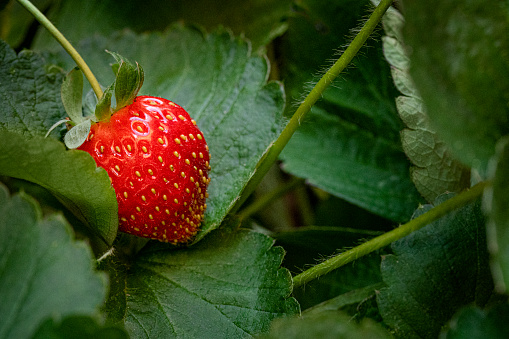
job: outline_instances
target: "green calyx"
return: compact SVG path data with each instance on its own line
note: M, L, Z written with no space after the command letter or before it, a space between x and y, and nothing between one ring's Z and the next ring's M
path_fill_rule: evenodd
M61 90L61 96L63 105L70 119L60 121L52 127L48 133L53 129L62 123L67 123L73 127L67 132L64 138L64 142L68 148L73 149L77 148L84 143L90 131L92 123L100 121L106 121L118 110L133 103L144 81L144 73L142 68L138 63L134 64L117 53L106 51L115 58L116 63L111 66L116 75L115 80L111 85L106 88L96 104L92 115L89 99L84 109L82 100L83 94L83 73L77 66L68 73L63 82ZM112 108L112 99L113 94L115 95L116 107ZM90 114L84 115L84 111Z

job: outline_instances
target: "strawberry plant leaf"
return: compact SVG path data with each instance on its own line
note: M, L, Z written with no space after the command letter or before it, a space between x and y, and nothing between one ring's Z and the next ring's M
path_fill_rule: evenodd
M62 317L73 314L96 314L106 295L106 281L105 276L94 271L92 265L93 256L89 248L84 242L72 240L70 227L66 220L59 214L50 215L43 219L41 209L35 200L23 193L9 197L7 190L0 186L0 255L2 259L0 265L0 316L0 338L29 338L42 322L49 317Z
M488 300L494 288L489 267L489 257L486 244L486 235L483 215L480 208L480 202L477 201L451 213L404 238L392 244L393 255L388 255L383 258L381 268L383 281L388 286L380 290L377 299L379 309L385 323L392 328L397 338L418 338L437 337L441 328L456 312L462 306L474 302L482 307ZM416 212L416 216L432 208L427 204ZM449 195L437 199L435 205L446 199Z
M295 175L306 178L310 183L335 195L345 199L374 213L393 220L402 221L407 220L421 199L409 177L407 160L399 145L382 137L377 137L353 124L347 122L318 108L313 108L308 119L304 122L282 153L283 169ZM302 156L305 151L306 157Z
M44 59L34 52L26 50L21 52L17 55L6 43L0 40L0 129L16 131L26 136L45 135L55 122L62 120L67 116L61 102L60 92L63 76L60 70L55 67L48 67ZM62 129L55 129L50 135L58 138Z
M427 201L432 202L441 194L448 192L458 192L470 186L470 171L451 156L447 147L431 127L422 101L409 73L410 62L407 53L408 48L402 39L401 30L404 24L404 19L398 11L390 8L383 18L384 28L387 34L383 38L383 49L385 57L392 67L392 75L396 86L404 95L396 98L396 106L401 119L408 126L401 131L402 146L407 156L414 166L411 167L411 177L417 189Z
M454 316L449 325L449 329L441 336L446 339L464 339L462 338L477 339L489 338L496 339L503 339L509 337L509 327L507 321L509 314L509 304L499 304L487 310L483 310L475 307L469 307L462 310Z
M176 0L163 5L157 0L147 0L142 7L137 0L124 0L121 7L115 0L91 0L86 2L73 4L62 2L54 3L49 13L50 18L61 30L70 41L78 41L84 37L96 34L109 34L114 31L122 30L128 28L139 33L150 31L163 31L176 22L182 21L203 26L208 30L212 30L220 26L228 27L236 35L242 35L251 40L253 50L262 49L276 37L284 33L287 27L286 18L292 14L292 0L286 0L225 0L216 3L205 0ZM35 42L38 47L56 46L54 39L45 31L40 31Z
M118 226L118 215L116 197L107 174L102 168L98 170L94 161L89 155L81 151L67 151L62 143L52 139L37 137L26 139L18 133L3 131L0 135L0 174L29 181L40 185L47 189L59 199L74 215L103 239L106 243L111 244L115 238Z
M501 291L507 291L509 283L509 215L507 207L509 204L507 193L509 186L509 137L503 137L497 145L497 153L493 160L489 173L493 184L485 191L485 206L489 218L487 226L489 247L491 252L493 276L498 289Z
M61 89L61 93L62 103L64 107L66 112L72 121L79 125L84 120L83 115L82 109L83 87L83 74L79 68L75 67L67 74L63 81Z
M64 339L68 338L79 339L99 338L116 339L128 339L129 337L126 331L118 327L112 326L106 326L99 324L97 320L92 317L72 315L61 319L50 318L41 324L33 336L33 338L41 338Z
M71 129L65 134L64 139L65 145L70 149L75 149L82 145L88 136L91 128L91 122L88 118Z
M115 283L112 294L106 306L111 321L124 321L126 328L132 337L199 337L206 333L208 338L224 338L249 336L266 331L272 319L288 314L293 315L300 311L295 299L289 297L291 290L291 277L288 271L280 267L283 255L282 247L273 247L273 239L254 231L242 230L232 233L223 230L213 232L205 239L193 247L173 251L166 246L158 243L144 248L129 266L121 266L113 262L116 258L110 258L110 269L113 274L111 281ZM260 298L261 290L264 296Z
M294 135L281 155L285 171L306 179L311 184L380 216L399 222L408 220L421 199L409 177L409 163L401 148L399 133L403 126L398 116L394 102L397 92L390 79L390 69L384 59L380 41L371 40L358 58L354 60L353 68L324 92L323 98L313 107L308 120L304 120L298 132ZM334 6L327 2L306 1L303 14L290 21L289 30L283 41L284 52L288 59L282 71L288 91L294 99L300 97L303 89L302 84L314 80L309 76L323 66L323 60L332 57L329 52L348 42L344 39L364 13L368 1L348 2L339 3ZM314 52L302 54L302 46ZM313 25L321 30L311 29Z
M124 32L108 37L95 37L84 41L79 45L79 49L101 83L112 83L113 75L102 53L96 52L109 48L143 65L146 78L140 93L163 97L180 105L195 119L210 148L211 164L208 206L198 239L219 225L239 197L243 189L269 145L275 140L282 130L282 113L284 105L284 97L281 83L267 82L268 66L264 58L251 55L248 43L241 39L232 37L228 32L222 29L206 35L196 29L178 25L162 34L151 34L137 35L131 32ZM61 62L73 63L65 56L61 56ZM161 55L169 62L160 63Z
M421 1L407 0L404 3L406 21L403 32L405 41L413 51L410 57L412 66L410 73L424 101L430 120L437 132L457 158L470 166L484 171L488 161L494 153L496 141L502 136L509 133L509 125L507 124L509 83L509 42L507 38L509 27L509 18L507 14L507 3L503 1L493 1L488 7L483 0L467 1L453 0L441 1L433 6Z
M262 339L297 338L338 338L361 339L377 339L392 338L387 331L370 319L366 319L358 323L352 321L350 316L338 311L325 311L323 312L310 314L305 316L281 319L275 320L269 333L260 337Z

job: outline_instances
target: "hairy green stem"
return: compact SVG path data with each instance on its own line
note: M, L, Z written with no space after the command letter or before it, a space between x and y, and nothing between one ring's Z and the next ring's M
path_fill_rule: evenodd
M390 244L395 241L400 239L419 229L444 216L450 212L480 197L489 182L482 182L463 192L435 207L427 212L399 227L342 253L323 262L295 276L293 279L295 287L300 286L310 281L326 274L365 255L373 252Z
M254 190L277 159L279 155L300 125L301 122L314 104L320 99L323 93L338 75L346 68L375 29L384 14L390 6L393 0L382 0L372 13L367 21L345 51L329 70L323 76L318 82L300 105L278 138L268 150L260 161L256 171L246 186L243 193L236 205L237 209Z
M251 216L264 208L274 201L281 197L296 187L302 184L304 181L303 179L294 177L287 182L281 185L275 189L269 192L258 199L256 199L253 203L242 210L236 215L242 220Z
M80 55L67 39L63 35L46 17L43 13L38 10L29 0L17 0L20 4L32 14L40 24L44 26L61 45L68 53L73 59L82 71L89 82L97 97L99 100L102 96L103 92L97 80L93 74L88 66Z

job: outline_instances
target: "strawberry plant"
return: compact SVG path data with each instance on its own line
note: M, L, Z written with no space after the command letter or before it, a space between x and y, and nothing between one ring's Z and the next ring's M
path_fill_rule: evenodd
M444 0L432 5L416 0L387 1L206 1L111 1L13 0L0 3L0 338L93 337L112 338L505 338L509 336L507 290L509 276L507 195L509 71L509 8L506 2Z

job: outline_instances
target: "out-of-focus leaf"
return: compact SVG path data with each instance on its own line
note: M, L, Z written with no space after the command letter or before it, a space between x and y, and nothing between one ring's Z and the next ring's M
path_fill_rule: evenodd
M43 338L54 339L66 339L70 338L77 339L89 339L91 338L98 339L102 338L107 339L128 339L129 337L127 333L122 329L117 327L100 325L94 317L80 316L69 316L65 318L57 320L53 318L47 320L39 326L32 338L37 339Z
M270 332L266 335L259 337L262 339L278 339L282 338L303 339L334 339L338 338L361 339L382 339L391 337L387 331L377 324L369 319L365 319L359 323L352 322L350 317L341 312L333 311L323 311L325 312L315 313L297 318L293 318L279 319L272 324Z
M72 42L97 33L109 35L114 31L129 28L137 32L154 31L162 31L174 22L183 20L187 22L201 25L211 31L220 25L232 30L237 35L244 35L252 41L253 50L257 50L285 31L287 27L286 19L291 13L292 0L224 0L220 2L213 2L206 0L180 0L168 2L162 2L158 0L146 0L141 6L138 0L124 0L121 7L115 0L90 0L74 3L63 1L51 11L50 17ZM49 45L55 46L55 42L47 32L40 30L37 42L38 48L43 48Z
M460 307L474 302L481 306L485 304L491 295L493 288L493 283L489 266L489 257L486 244L486 232L479 200L453 212L404 238L393 243L392 248L394 255L384 256L381 267L383 280L387 286L380 291L377 300L381 314L385 323L392 328L394 335L398 338L436 338L441 328L456 312ZM417 216L431 209L431 204L417 210ZM436 205L449 196L442 196L435 203Z
M505 339L509 337L509 326L507 320L509 317L509 304L501 304L487 310L483 310L478 308L472 307L465 308L456 314L449 324L449 328L446 332L442 333L441 339L482 339L486 338L493 339Z
M93 271L92 263L93 258L90 250L84 242L76 242L72 240L70 226L62 216L55 214L42 219L40 207L33 199L23 193L10 197L4 187L0 186L0 265L0 319L0 338L29 338L46 318L54 316L61 317L72 314L95 314L106 296L106 283L103 275Z
M430 6L428 2L416 0L405 0L402 5L405 11L404 41L412 50L410 57L411 66L410 73L423 100L431 123L456 157L471 167L478 169L483 173L491 156L495 153L495 144L500 137L509 133L508 115L509 83L509 41L506 36L509 29L509 19L506 1L498 0L490 2L489 6L482 0L463 1L459 0L450 0L440 1Z

